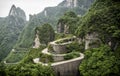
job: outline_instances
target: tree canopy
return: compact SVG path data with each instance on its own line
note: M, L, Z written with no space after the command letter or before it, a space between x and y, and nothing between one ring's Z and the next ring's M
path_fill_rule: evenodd
M111 76L115 75L119 75L119 66L118 68L119 64L119 61L114 54L114 52L112 52L110 48L106 45L105 45L103 46L102 46L99 48L87 50L85 53L85 57L81 64L79 68L80 69L80 73L84 76L105 76L109 75L107 76L111 75Z
M37 32L38 31L40 41L42 44L46 44L51 41L53 41L55 37L55 33L54 30L50 24L44 24L41 26L36 28L35 31Z

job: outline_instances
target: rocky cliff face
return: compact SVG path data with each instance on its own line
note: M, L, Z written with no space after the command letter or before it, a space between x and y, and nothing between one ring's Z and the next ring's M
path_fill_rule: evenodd
M98 34L95 32L91 33L90 33L85 36L85 48L86 50L92 48L96 48L100 46L101 42L99 38L98 39Z
M24 11L20 8L15 6L16 5L12 5L11 10L10 8L9 16L12 16L17 17L15 16L22 18L24 20L26 20L26 16Z
M59 6L64 7L68 7L72 8L76 7L89 8L94 1L95 0L65 0L59 4Z
M0 60L2 60L10 51L12 49L18 38L18 37L26 23L26 17L24 11L18 7L16 9L16 7L14 4L11 8L11 9L8 16L4 18L1 18L0 23Z
M40 45L39 34L38 36L39 31L37 31L36 34L34 41L33 49L34 48L39 48L41 44Z

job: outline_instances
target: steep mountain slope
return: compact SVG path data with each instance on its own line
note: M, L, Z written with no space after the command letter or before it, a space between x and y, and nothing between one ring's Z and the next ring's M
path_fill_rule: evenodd
M85 51L85 57L81 64L79 68L80 69L80 73L84 76L120 76L120 42L120 0L96 0L96 1L87 13L81 20L81 22L79 22L79 27L76 32L79 38L84 38L84 40L89 41L86 38L86 36L96 35L93 33L95 33L99 36L97 36L101 42L100 46L96 48L89 48L89 49ZM94 41L95 41L95 38L90 39ZM91 45L96 44L94 43L92 44L88 44Z
M118 46L118 43L120 39L120 22L119 24L120 16L120 1L118 0L109 0L105 1L101 0L97 0L95 4L94 4L86 15L81 19L80 26L77 31L77 35L81 37L85 37L87 34L91 34L91 33L95 32L100 36L98 36L99 38L102 42L103 43L109 44L113 50Z
M34 39L35 35L34 30L36 27L41 25L45 23L48 23L52 25L55 30L56 30L56 28L57 22L60 17L61 16L67 11L73 11L78 15L83 15L87 10L93 2L95 0L65 0L58 5L59 6L53 7L48 7L44 9L45 10L40 13L36 15L30 16L30 20L28 24L24 29L20 37L19 38L18 42L14 48L20 48L18 47L23 48L27 48L31 46L32 46Z
M4 18L0 18L0 60L2 60L10 51L13 47L17 40L19 35L21 32L26 22L26 17L24 11L18 7L17 9L14 4L11 8L11 9L8 16Z

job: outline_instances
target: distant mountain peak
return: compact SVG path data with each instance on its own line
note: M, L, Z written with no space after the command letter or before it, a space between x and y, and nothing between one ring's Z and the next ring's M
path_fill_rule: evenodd
M9 14L9 16L19 17L24 19L25 20L26 20L26 16L25 13L21 8L17 7L13 4L11 7Z
M12 8L16 8L16 7L13 3Z
M12 15L16 14L15 13L16 7L15 5L12 5L11 10L10 8L9 16Z

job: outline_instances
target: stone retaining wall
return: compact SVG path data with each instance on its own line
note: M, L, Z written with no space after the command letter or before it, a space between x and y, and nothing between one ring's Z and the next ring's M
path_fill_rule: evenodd
M80 57L68 60L59 62L52 63L51 66L53 69L55 73L55 76L79 76L79 66L81 62L84 57L84 54L80 53ZM46 66L49 64L40 62L37 61L37 62L33 60L35 64L36 63L39 63L45 66ZM47 52L47 48L43 50L42 53L47 54L51 54ZM61 54L60 58L62 56Z
M53 47L53 51L57 54L61 54L66 53L71 51L67 50L66 46L76 40L76 37L74 36L70 38L65 38L61 39L51 42L50 41L50 45ZM56 42L61 42L59 41L63 41L62 43L58 43ZM66 41L68 42L63 42Z
M54 69L55 75L56 76L79 76L79 66L81 62L84 57L84 56L82 53L81 56L77 58L65 61L59 62L58 62L51 64L52 68Z
M57 54L60 54L68 52L67 48L66 50L66 45L53 45L54 52Z

